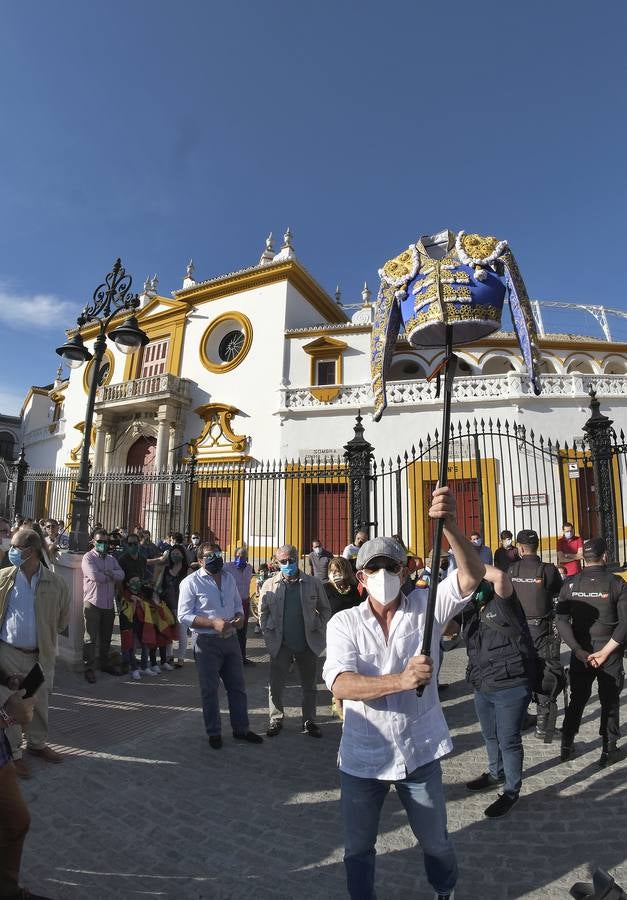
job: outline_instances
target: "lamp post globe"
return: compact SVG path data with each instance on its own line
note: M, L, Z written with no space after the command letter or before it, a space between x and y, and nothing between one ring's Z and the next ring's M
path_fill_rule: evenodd
M132 315L125 320L121 325L110 332L109 336L115 343L119 351L125 354L134 353L149 342L149 338L139 327L136 317Z
M79 331L63 345L55 349L56 353L61 356L69 367L73 369L79 368L84 363L92 359L92 354L85 346Z

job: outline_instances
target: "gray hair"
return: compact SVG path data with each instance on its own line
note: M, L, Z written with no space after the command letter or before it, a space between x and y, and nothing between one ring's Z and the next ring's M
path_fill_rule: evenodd
M287 553L288 556L298 558L298 551L297 547L291 544L285 544L280 547L276 550L276 554L281 553Z

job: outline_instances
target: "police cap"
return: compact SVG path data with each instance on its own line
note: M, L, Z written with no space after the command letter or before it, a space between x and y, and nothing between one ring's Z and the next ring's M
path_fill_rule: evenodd
M517 543L528 545L538 544L539 540L537 532L530 529L519 531L516 538Z
M585 540L583 547L584 556L593 559L599 559L607 550L607 545L605 540L600 537Z

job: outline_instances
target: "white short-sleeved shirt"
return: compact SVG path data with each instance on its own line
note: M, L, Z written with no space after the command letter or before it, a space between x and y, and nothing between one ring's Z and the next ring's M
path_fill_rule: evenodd
M395 693L367 702L345 700L343 732L338 755L338 768L347 773L359 777L393 781L401 779L414 770L451 752L452 742L439 700L435 673L420 699L414 690ZM336 678L345 671L370 676L397 674L403 671L411 657L420 654L428 595L428 588L417 588L407 597L403 597L390 625L388 643L367 599L357 607L338 612L327 625L327 654L323 677L330 691ZM449 620L464 607L472 595L461 597L456 572L439 584L432 642L432 648L438 648L442 630Z

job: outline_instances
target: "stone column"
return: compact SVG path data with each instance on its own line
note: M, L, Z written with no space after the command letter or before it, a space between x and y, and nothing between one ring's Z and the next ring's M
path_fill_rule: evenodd
M168 404L160 404L157 416L157 437L155 467L158 472L165 470L168 465L168 458L170 446L170 423L175 417L174 413Z

